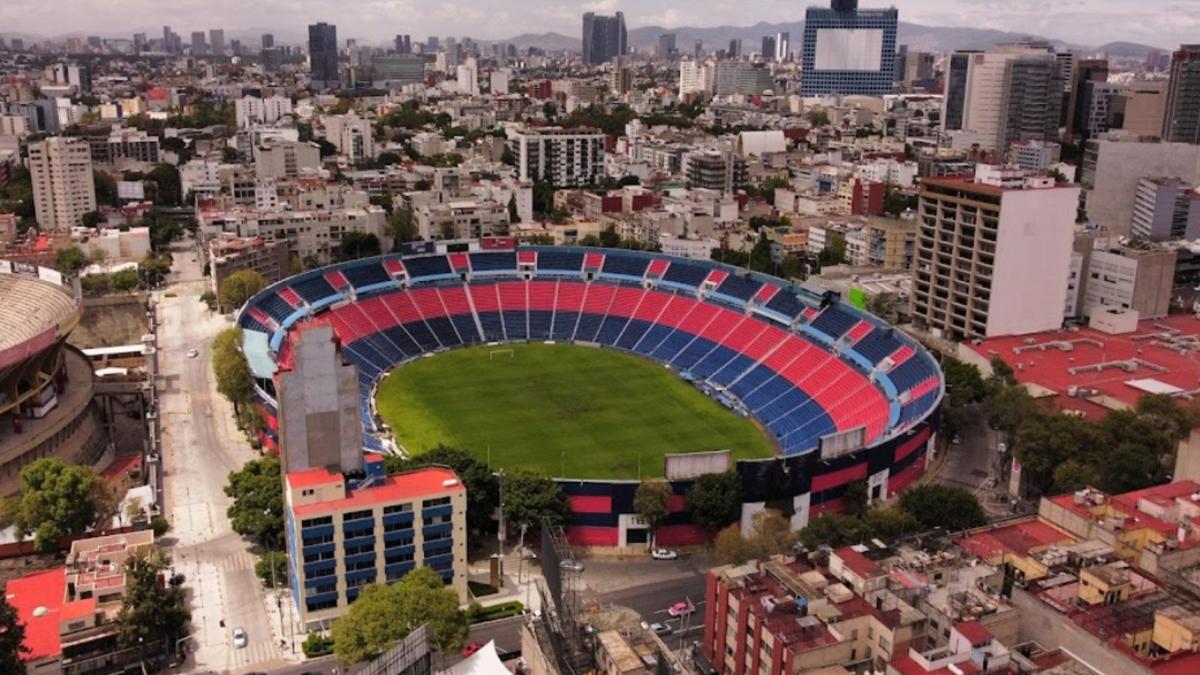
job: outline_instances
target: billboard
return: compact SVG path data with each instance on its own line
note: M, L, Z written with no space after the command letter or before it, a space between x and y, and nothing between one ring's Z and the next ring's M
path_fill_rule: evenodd
M866 426L859 426L842 432L825 435L820 438L819 447L819 455L821 460L827 460L848 454L864 447L866 439Z
M814 68L818 71L880 71L884 37L883 29L858 29L838 28L836 29L819 29L817 33Z

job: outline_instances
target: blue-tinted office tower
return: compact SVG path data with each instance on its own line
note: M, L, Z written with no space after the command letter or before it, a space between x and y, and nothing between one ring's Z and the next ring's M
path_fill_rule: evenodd
M857 95L883 95L891 90L894 80L898 12L895 8L858 10L856 0L832 0L830 8L809 7L806 12L802 62L802 95L809 96L832 94Z

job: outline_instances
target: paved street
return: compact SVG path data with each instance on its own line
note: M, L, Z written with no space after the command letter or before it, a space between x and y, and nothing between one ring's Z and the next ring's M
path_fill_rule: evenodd
M1003 459L998 451L1001 434L988 426L985 416L979 410L969 408L964 413L960 435L961 443L950 445L948 457L934 480L946 484L964 488L974 493L990 516L1011 515L1009 504L991 499L996 494L1004 494L1008 485L1000 479Z
M172 246L176 267L166 289L157 293L160 328L159 337L165 458L165 512L174 527L166 538L176 570L185 574L191 597L193 634L190 658L183 668L184 672L226 672L279 658L278 620L271 622L265 606L264 591L254 573L254 558L247 543L231 530L225 513L230 501L222 492L228 474L256 456L235 427L228 403L216 393L210 362L211 337L230 324L222 317L212 315L198 299L206 287L191 238ZM239 625L248 632L249 644L245 649L232 649L230 632ZM200 351L196 359L185 356L190 348Z

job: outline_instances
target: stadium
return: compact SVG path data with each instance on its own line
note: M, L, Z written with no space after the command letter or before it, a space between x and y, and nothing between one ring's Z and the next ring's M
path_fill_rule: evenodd
M92 365L82 353L66 344L67 337L78 324L82 315L81 293L56 271L21 262L0 260L0 415L5 421L0 427L0 495L9 495L20 490L20 471L34 460L44 457L57 457L67 462L90 464L103 452L106 441L97 411L92 405Z
M572 514L568 535L573 544L612 547L644 545L649 534L631 505L640 478L665 476L672 484L671 516L655 531L658 543L669 546L704 542L710 534L688 522L684 494L697 475L735 469L743 482L743 520L765 506L781 509L798 528L824 510L839 510L847 483L864 479L874 499L892 495L919 476L933 447L944 380L934 359L913 340L828 293L721 264L633 251L516 245L506 238L474 242L421 242L398 254L340 264L294 276L261 291L241 308L237 318L267 425L261 439L267 448L277 445L275 374L290 367L290 333L295 326L328 322L340 343L343 358L358 367L364 448L417 453L445 437L497 468L527 466L555 476L570 498ZM691 423L704 431L687 435Z

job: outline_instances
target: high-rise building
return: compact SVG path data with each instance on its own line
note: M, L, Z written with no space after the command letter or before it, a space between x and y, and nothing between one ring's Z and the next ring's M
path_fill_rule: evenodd
M1109 104L1108 129L1119 129L1135 136L1160 137L1164 114L1167 83L1163 81L1140 81L1126 84Z
M394 48L396 53L403 55L411 54L411 42L410 35L404 34L397 34L394 39Z
M922 184L917 215L919 227L912 291L911 312L914 323L951 339L1027 334L1061 327L1071 262L1079 187L1057 183L1049 176L1033 176L1019 169L979 165L973 178L926 178Z
M779 62L789 61L791 52L790 45L790 32L780 32L776 35L775 42L775 60Z
M1176 177L1146 177L1138 181L1130 233L1134 236L1144 239L1158 241L1183 239L1192 240L1200 238L1200 194L1195 185Z
M594 184L604 176L605 135L600 130L585 128L575 128L543 127L527 129L516 133L510 140L510 146L518 161L519 179L523 182L548 182L559 188L568 188Z
M609 91L616 95L620 95L628 93L632 86L632 72L622 57L615 57L612 62L612 70L610 71L609 86Z
M419 56L408 54L397 54L393 55L376 55L371 59L372 73L372 82L374 86L384 88L398 88L408 84L420 83L424 78L424 60Z
M274 38L273 34L266 33L261 35L261 45L262 49L268 49L274 47Z
M1092 94L1103 93L1092 85L1096 83L1103 84L1107 82L1109 70L1107 59L1083 59L1072 62L1070 79L1065 82L1069 90L1065 108L1066 130L1068 139L1077 137L1084 139L1099 132L1088 128L1088 119L1093 113L1088 109L1093 105Z
M322 118L326 138L338 148L339 153L345 156L353 163L358 163L375 158L376 153L373 138L373 127L370 119L360 117L352 112L342 115L332 115Z
M727 55L729 58L738 59L742 54L742 40L738 39L731 39L728 46Z
M245 96L235 101L235 114L237 126L243 128L263 124L273 124L277 122L285 115L290 114L294 111L290 97L277 95L265 97Z
M469 96L478 96L480 92L478 80L478 69L476 60L473 58L468 58L464 63L456 66L456 79L460 91Z
M673 33L660 34L658 38L657 55L659 58L668 59L672 57L676 51L676 35Z
M308 44L310 63L310 83L313 89L320 91L339 88L340 84L340 79L338 71L338 47L336 26L321 22L309 26L309 39Z
M82 225L82 214L96 210L96 199L90 147L84 139L72 137L52 137L29 146L29 162L37 222L43 231L62 231Z
M1137 198L1139 182L1147 176L1174 176L1194 186L1200 184L1200 145L1183 143L1143 142L1102 138L1089 139L1085 144L1079 176L1080 184L1085 191L1084 208L1089 221L1102 226L1117 235L1129 234L1133 215L1133 206Z
M229 48L231 55L236 56L242 56L242 45L241 40L237 39L231 39L229 44Z
M210 53L216 56L222 56L225 52L225 38L223 29L209 29L209 43Z
M191 35L191 51L193 55L203 55L208 53L208 46L206 40L206 34L202 31L194 31Z
M582 16L582 59L584 63L595 65L605 63L617 56L625 56L628 52L626 27L623 12L617 12L612 16L597 15L589 11Z
M1200 44L1185 44L1172 54L1170 76L1166 99L1163 129L1163 139L1170 142L1200 144Z
M140 33L135 33L133 39L134 53L140 53L146 51L147 47L147 38L146 33L142 32Z
M280 453L284 460L285 533L291 595L304 630L318 629L344 613L366 584L395 582L420 565L434 570L463 603L467 600L466 557L466 491L459 477L449 468L432 468L387 475L382 456L363 452L361 423L358 417L357 368L344 363L337 353L332 330L326 325L300 329L292 339L292 366L278 374Z
M950 55L943 106L943 130L949 134L953 147L964 148L975 146L984 151L1001 153L1015 140L1056 140L1063 95L1055 55L1041 44L1023 43L1000 46L996 52L957 52Z
M895 8L858 10L857 0L833 0L830 8L809 7L806 12L803 44L801 93L806 96L829 94L881 95L889 92L893 84L898 12Z
M761 40L761 45L760 52L761 58L765 61L770 61L775 58L776 46L776 39L772 36L763 36Z

